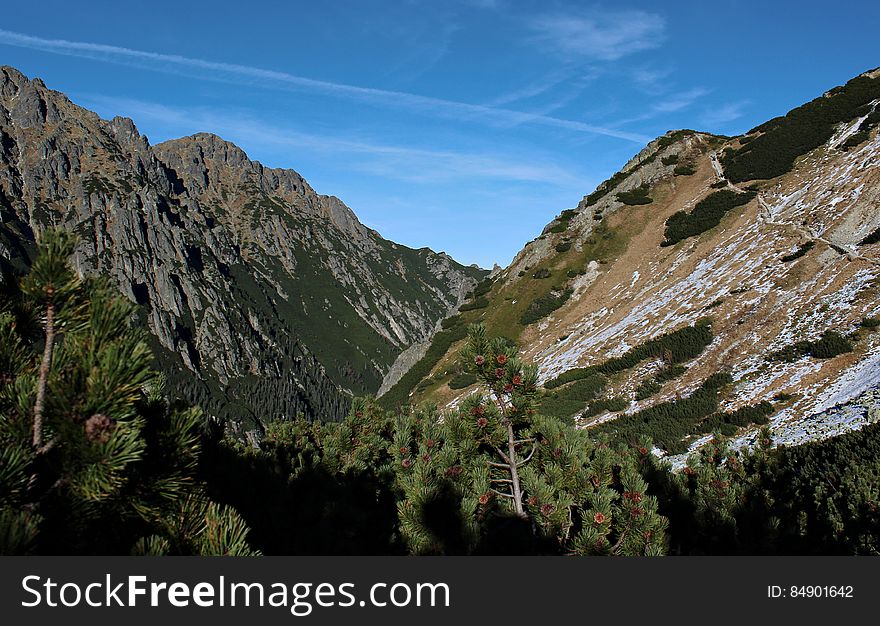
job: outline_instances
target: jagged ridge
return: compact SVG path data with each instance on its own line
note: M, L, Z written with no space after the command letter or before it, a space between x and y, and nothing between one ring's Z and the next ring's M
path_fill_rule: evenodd
M412 343L425 339L440 319L463 298L483 272L426 249L414 250L388 241L364 226L337 197L318 195L297 172L269 168L249 159L241 149L207 132L152 147L127 118L102 119L12 68L2 67L0 75L0 263L5 271L19 270L29 262L36 233L51 225L62 225L80 236L75 263L82 273L106 276L141 307L143 321L153 333L161 364L180 391L216 413L240 419L263 420L299 414L334 419L346 411L351 393L374 392L395 356Z

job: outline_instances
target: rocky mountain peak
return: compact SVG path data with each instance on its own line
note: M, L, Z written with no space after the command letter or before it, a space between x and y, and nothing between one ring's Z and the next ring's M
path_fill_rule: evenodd
M16 69L8 66L1 66L0 71L0 81L0 97L12 103L7 112L22 128L32 128L46 123L57 124L61 119L59 104L63 105L66 98L61 98L62 102L58 102L57 92L50 92L42 81L38 79L30 80Z
M303 415L333 419L344 414L351 393L374 392L397 354L410 344L425 339L483 273L427 250L417 251L390 242L364 226L339 198L319 195L294 170L270 168L250 159L241 148L211 133L201 133L151 146L129 117L104 120L12 68L3 67L0 78L0 271L20 269L29 262L35 236L49 226L64 226L80 237L74 261L82 273L106 276L139 307L139 318L151 331L159 361L177 391L212 412L239 421Z
M248 204L258 195L270 202L280 203L278 208L294 216L299 213L322 219L363 245L368 245L375 234L361 224L353 212L338 197L318 195L303 177L294 170L267 167L258 161L251 160L240 147L211 133L198 133L193 135L160 143L153 148L159 158L203 204L222 204L233 207L242 202Z
M259 168L259 164L251 161L243 150L236 145L212 133L202 132L192 135L167 141L156 145L157 153L177 153L182 158L190 159L202 167L242 169L250 170Z
M133 121L129 117L116 116L108 123L108 130L119 144L135 152L144 152L148 150L150 146L146 137L140 134Z

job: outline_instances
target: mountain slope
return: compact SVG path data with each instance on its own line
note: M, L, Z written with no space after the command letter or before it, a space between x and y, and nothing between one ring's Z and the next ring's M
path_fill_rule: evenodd
M880 381L880 333L873 332L880 310L880 106L880 73L872 71L740 137L728 138L681 130L657 139L575 208L561 213L497 278L482 309L462 314L459 324L483 320L491 333L519 340L526 358L536 362L547 391L541 409L564 418L575 417L582 426L625 439L637 433L651 435L662 449L674 454L701 444L714 429L737 437L736 445L750 445L757 426L769 420L777 443L793 443L828 436L877 418L875 389ZM451 403L472 389L458 372L456 342L415 389L412 399Z
M302 413L311 417L336 418L347 409L350 393L374 392L398 352L429 336L437 322L455 307L485 272L457 264L445 254L393 244L362 225L338 198L319 195L294 171L267 168L249 159L241 149L215 136L203 133L152 147L127 118L106 121L13 69L5 66L0 71L0 258L5 270L21 269L32 255L34 235L50 225L62 225L79 235L75 266L85 274L106 276L139 305L171 384L215 413L238 419L268 419Z

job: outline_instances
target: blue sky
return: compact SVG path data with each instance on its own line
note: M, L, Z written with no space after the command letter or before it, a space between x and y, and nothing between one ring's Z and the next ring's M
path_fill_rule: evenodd
M679 127L729 134L740 133L807 100L865 70L879 65L880 2L746 2L730 1L601 3L499 0L282 2L71 2L7 2L0 23L0 64L10 64L103 116L130 116L152 143L201 131L213 132L237 144L266 165L297 169L319 193L337 195L383 236L408 245L446 251L464 263L504 264L558 212L573 206L655 136Z

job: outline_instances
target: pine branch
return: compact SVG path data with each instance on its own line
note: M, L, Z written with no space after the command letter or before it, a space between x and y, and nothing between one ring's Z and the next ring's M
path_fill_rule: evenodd
M504 468L508 470L512 462L509 456L500 449L496 447L494 448L496 453L505 461L506 465L499 465Z
M622 532L618 540L609 550L613 553L617 551L617 550L622 544L627 534L628 528Z
M36 455L41 455L46 453L56 446L59 438L55 437L47 443L36 450Z
M508 438L508 453L506 454L496 447L496 451L503 460L507 463L512 482L511 486L513 494L511 498L514 502L514 508L518 517L525 519L528 517L524 509L522 502L522 491L517 470L518 464L516 460L516 446L518 445L514 435L513 426L509 418L505 418L502 423L506 426ZM509 410L502 394L493 388L493 395L502 415L506 416Z
M514 496L510 494L503 493L490 487L490 491L494 493L499 496L515 500Z
M46 307L45 345L41 365L40 365L36 399L34 404L33 447L38 450L42 448L43 427L44 415L43 417L48 377L54 350L55 330L54 320L55 312L55 305L50 301Z
M535 452L537 448L537 446L533 446L530 452L524 459L520 460L517 464L518 467L523 465L527 463L533 457Z
M517 467L513 428L512 424L508 421L507 427L508 435L508 444L510 468L509 469L511 475L514 506L517 515L523 519L527 518L522 502L522 492L518 474Z

